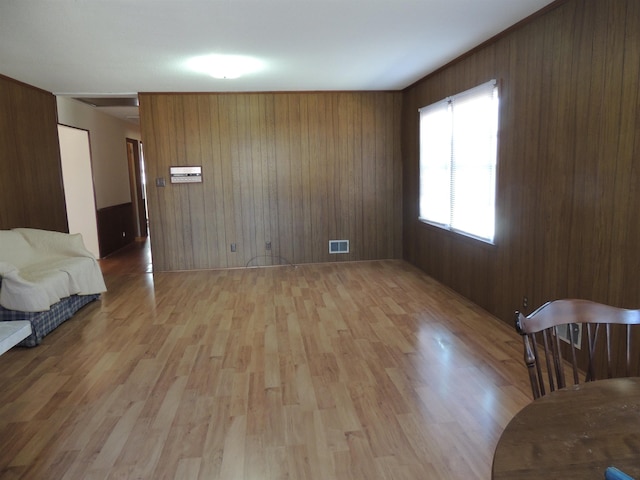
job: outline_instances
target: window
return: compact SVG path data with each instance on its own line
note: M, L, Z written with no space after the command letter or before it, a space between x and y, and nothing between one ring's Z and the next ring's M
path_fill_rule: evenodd
M498 116L498 94L496 80L492 81L420 109L420 194L419 219L449 230L463 233L493 243L495 231L495 198Z

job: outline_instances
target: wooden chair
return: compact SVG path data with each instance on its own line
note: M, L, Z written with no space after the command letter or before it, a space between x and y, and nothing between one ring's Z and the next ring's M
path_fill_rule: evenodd
M557 388L563 388L567 386L566 377L572 379L574 384L580 383L580 374L584 375L584 382L604 378L638 375L640 357L632 349L633 344L640 344L638 337L639 329L631 329L632 325L640 324L640 310L630 310L618 308L586 300L564 299L546 303L527 316L516 311L516 329L523 336L524 348L524 358L529 374L534 400Z

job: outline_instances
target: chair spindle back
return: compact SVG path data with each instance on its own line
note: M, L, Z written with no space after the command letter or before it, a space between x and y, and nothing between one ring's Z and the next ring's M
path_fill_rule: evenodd
M630 310L610 306L586 300L564 299L546 303L527 316L516 311L516 329L523 336L524 350L524 360L528 370L533 396L538 399L549 391L567 387L567 378L571 379L574 384L578 384L582 374L584 381L632 375L635 371L640 374L640 355L633 356L634 333L640 333L640 328L633 332L632 325L640 325L640 309ZM620 349L623 344L625 349L620 353Z

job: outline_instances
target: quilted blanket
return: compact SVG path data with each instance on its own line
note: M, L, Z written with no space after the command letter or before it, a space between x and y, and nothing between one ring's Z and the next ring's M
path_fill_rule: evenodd
M51 306L66 297L76 294L80 295L97 294L107 291L100 268L94 256L85 247L80 234L70 234L34 229L19 228L0 231L0 305L7 309L28 312L36 312L49 310Z

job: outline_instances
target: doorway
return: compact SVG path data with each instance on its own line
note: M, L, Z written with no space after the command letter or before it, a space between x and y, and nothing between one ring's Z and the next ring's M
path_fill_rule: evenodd
M132 204L133 210L135 233L136 238L140 239L148 237L148 219L146 205L146 188L144 164L142 150L142 143L135 139L126 138L127 153Z
M89 131L59 124L58 129L63 181L68 223L69 233L81 233L85 247L97 258L101 257L99 248L95 197L92 170Z

